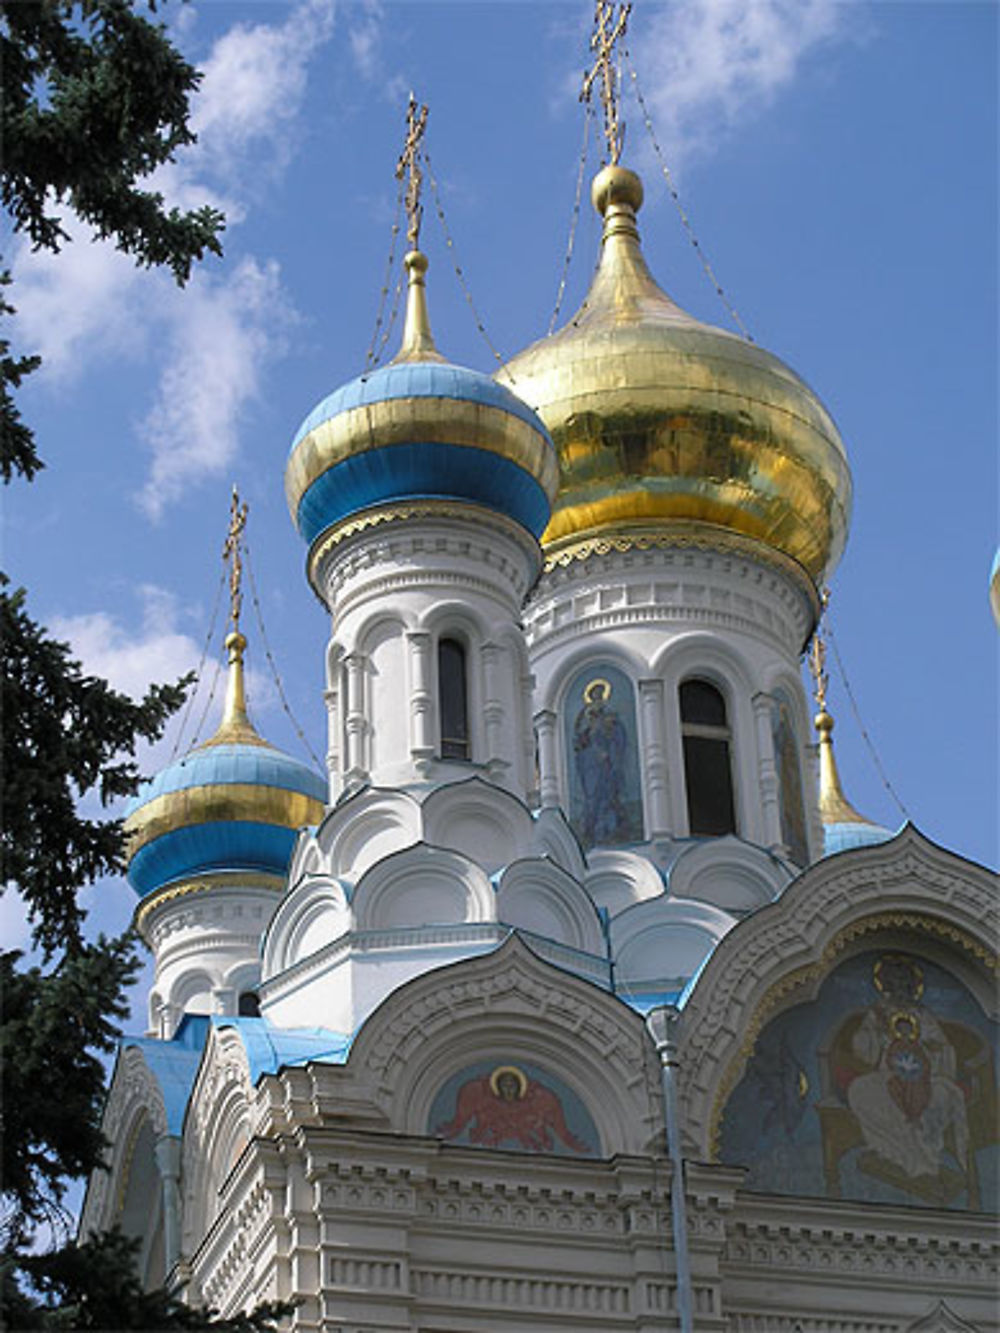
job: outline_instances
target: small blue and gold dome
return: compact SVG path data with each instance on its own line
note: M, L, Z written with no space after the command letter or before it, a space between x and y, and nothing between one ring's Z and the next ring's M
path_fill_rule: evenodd
M404 260L408 273L407 315L402 347L393 362L355 380L326 397L305 419L294 440L286 469L286 494L292 518L304 540L310 544L367 510L422 500L476 505L511 519L538 538L547 524L558 484L558 466L552 441L539 417L513 392L482 373L446 362L435 349L427 317L425 287L426 256L413 249Z
M888 841L894 836L893 832L861 815L849 802L843 792L833 748L832 735L835 720L822 706L813 721L818 734L819 768L819 808L824 835L823 854L828 855L838 852Z
M326 794L325 781L310 768L269 745L257 733L247 716L243 678L243 654L247 640L236 630L225 640L229 656L229 676L223 720L214 737L145 783L128 807L125 822L128 880L143 900L170 888L193 883L219 875L248 874L283 879L298 829L321 821Z

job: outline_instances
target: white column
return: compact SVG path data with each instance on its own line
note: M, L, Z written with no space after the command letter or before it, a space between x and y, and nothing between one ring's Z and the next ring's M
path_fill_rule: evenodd
M183 1010L180 1006L168 1001L162 1001L160 1005L157 1020L159 1031L158 1035L164 1040L169 1040L173 1035L183 1016Z
M760 793L763 842L772 850L784 856L788 856L788 849L784 846L781 822L780 787L774 752L772 719L773 701L770 695L760 692L753 696L752 702L754 711L758 756L757 786Z
M533 695L535 682L534 677L528 672L523 672L520 678L520 705L518 719L519 735L522 758L522 791L532 803L539 801L540 797L538 792L539 778L536 768L535 734L532 724Z
M685 1167L680 1135L676 1093L677 1049L675 1031L679 1017L677 1010L670 1006L660 1006L650 1011L646 1019L646 1025L653 1039L660 1061L668 1151L671 1163L671 1196L672 1236L677 1278L677 1311L680 1333L695 1333L693 1289L689 1254Z
M323 697L327 713L327 747L325 757L330 803L335 802L340 792L342 781L339 722L339 692L335 687L324 691Z
M165 1274L168 1278L180 1259L181 1227L181 1208L179 1183L181 1168L181 1138L166 1134L157 1141L154 1151L161 1178L163 1207L164 1265Z
M646 798L647 838L671 836L668 771L664 741L666 727L663 702L663 682L658 679L645 679L638 682L639 697L641 702L642 774Z
M345 779L352 783L361 783L367 780L368 774L365 759L365 745L367 726L364 708L365 696L364 674L367 666L367 659L364 654L354 652L343 658L347 676L345 729L346 737L346 766Z
M490 777L501 781L510 767L510 760L504 757L505 708L500 693L500 670L504 649L496 643L487 643L482 646L481 655L483 666L484 699L483 704L485 760Z
M437 729L435 725L436 705L432 690L431 656L432 636L428 631L409 631L406 635L409 653L409 675L410 685L409 708L410 732L410 755L418 772L423 773L427 771L435 753Z
M557 714L551 710L540 710L534 717L535 729L538 741L539 779L539 795L541 808L559 807L561 803L556 758L556 730L558 719Z

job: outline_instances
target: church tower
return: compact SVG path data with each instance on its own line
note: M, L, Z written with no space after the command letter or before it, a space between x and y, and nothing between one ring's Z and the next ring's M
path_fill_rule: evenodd
M226 639L228 674L222 720L213 737L158 773L130 802L125 821L129 881L140 898L134 923L155 959L155 980L149 999L149 1031L154 1037L171 1038L185 1014L258 1014L261 940L283 890L288 860L298 828L321 819L325 793L323 781L310 768L269 745L255 730L247 713L244 676L246 639L241 630L242 580L241 538L248 511L233 492L231 524L223 555L230 563L230 630Z
M843 446L829 413L796 374L765 349L686 315L655 283L642 256L636 216L644 195L639 177L619 164L613 135L609 164L595 178L591 197L604 222L599 265L583 305L563 329L510 360L500 376L538 410L555 440L561 464L560 492L543 540L546 565L526 610L539 728L542 800L565 808L588 848L654 843L657 863L668 876L679 848L693 839L728 839L710 860L723 880L741 864L758 885L715 898L720 906L742 912L760 903L822 853L822 832L812 797L809 715L800 677L800 657L819 619L819 589L841 553L848 527L852 485ZM588 735L614 713L630 739L602 774ZM606 793L613 784L620 794L609 808Z
M521 605L539 570L538 538L548 519L558 477L554 452L545 427L514 393L478 372L447 362L434 345L426 304L427 259L419 249L421 171L419 149L428 111L411 100L407 141L397 174L408 174L409 250L404 262L409 282L402 347L389 365L368 371L324 399L307 417L294 440L286 471L286 490L292 517L309 548L308 579L332 617L327 657L328 757L331 802L364 786L395 787L466 777L473 771L525 799L532 782L531 713L527 661L519 625Z

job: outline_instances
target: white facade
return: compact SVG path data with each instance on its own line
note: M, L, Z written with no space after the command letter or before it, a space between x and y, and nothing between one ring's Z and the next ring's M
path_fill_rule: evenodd
M538 572L538 544L518 525L497 515L453 505L448 512L415 510L402 521L378 523L342 538L314 562L314 577L334 618L327 654L328 764L331 800L368 782L387 787L465 776L469 769L442 759L437 658L440 640L452 638L464 646L467 664L470 760L493 781L525 797L532 783L531 695L527 653L519 625L522 603Z
M241 997L256 997L261 977L260 942L278 904L282 886L267 876L252 875L214 876L211 882L189 887L175 898L164 894L139 914L138 927L155 960L154 980L148 1003L149 1035L169 1040L185 1014L239 1014Z
M618 664L636 685L646 838L651 840L691 836L684 778L678 693L681 682L692 676L713 682L725 698L731 729L737 832L746 840L786 860L790 850L783 844L779 788L772 740L771 709L776 691L784 691L792 708L797 753L804 780L808 782L810 723L798 663L815 620L816 605L802 574L751 543L660 538L645 543L605 541L578 557L548 566L526 609L526 630L536 682L536 724L549 743L540 748L542 804L568 807L567 755L556 734L569 679L582 664L603 659ZM820 853L822 833L814 804L808 830L810 860Z
M122 1145L109 1176L95 1177L88 1198L86 1224L100 1226L117 1217L145 1232L149 1279L162 1279L166 1254L190 1297L231 1311L264 1298L297 1298L292 1327L305 1330L438 1330L677 1329L680 1295L670 1198L675 1166L665 1149L660 1063L641 1017L600 985L572 975L514 935L501 946L399 983L363 1024L349 1049L264 1067L257 1041L262 1021L216 1019L196 1065L186 1115L170 1122L169 1093L146 1044L124 1049L111 1091L106 1129ZM859 1333L996 1328L995 1220L980 1212L747 1190L744 1170L717 1160L719 1110L748 1060L748 1035L789 1002L814 993L831 966L870 949L906 949L952 970L985 1008L996 1004L982 942L997 928L995 879L908 830L893 842L818 862L775 903L736 926L713 953L676 1020L677 1105L683 1162L689 1281L695 1329ZM453 1145L432 1133L431 1110L443 1081L487 1050L545 1067L552 1080L586 1102L600 1145L599 1155L561 1156ZM158 1201L153 1215L128 1213L137 1181ZM313 1018L328 1011L319 988Z

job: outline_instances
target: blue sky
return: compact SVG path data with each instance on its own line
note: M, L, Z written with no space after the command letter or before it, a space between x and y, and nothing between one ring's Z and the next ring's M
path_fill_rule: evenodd
M284 506L283 465L297 425L319 398L364 368L389 248L406 92L430 104L428 147L459 261L494 346L511 355L547 331L566 249L584 121L576 97L593 7L586 3L208 3L162 8L180 46L206 73L193 115L201 140L162 175L161 189L185 205L212 199L228 212L225 259L204 264L185 292L82 234L54 260L12 245L20 349L46 358L20 399L49 467L31 487L16 483L5 496L5 568L29 589L33 613L71 641L86 666L132 692L195 665L209 625L233 480L250 503L249 541L267 629L290 701L318 754L323 750L322 666L328 623L303 578L304 552ZM862 717L890 779L917 825L932 838L985 863L997 861L996 633L986 585L996 541L997 333L997 10L991 3L834 3L824 0L688 0L666 7L639 2L628 42L655 126L704 250L754 338L788 361L820 394L840 426L853 468L856 507L847 552L833 579L833 626ZM647 257L662 286L697 317L728 325L668 198L635 103L626 96L626 162L643 173L647 200L640 217ZM430 308L438 345L453 359L491 370L492 353L475 328L428 194L422 240L430 258ZM901 818L870 759L833 662L830 700L844 785L858 809L895 827ZM302 753L268 678L248 597L253 716L269 740ZM597 226L585 196L563 314L581 299L596 254ZM124 884L105 883L90 896L104 927L126 924L134 900ZM9 895L2 920L10 943L20 932ZM145 763L167 759L172 739ZM599 164L592 144L587 179Z

